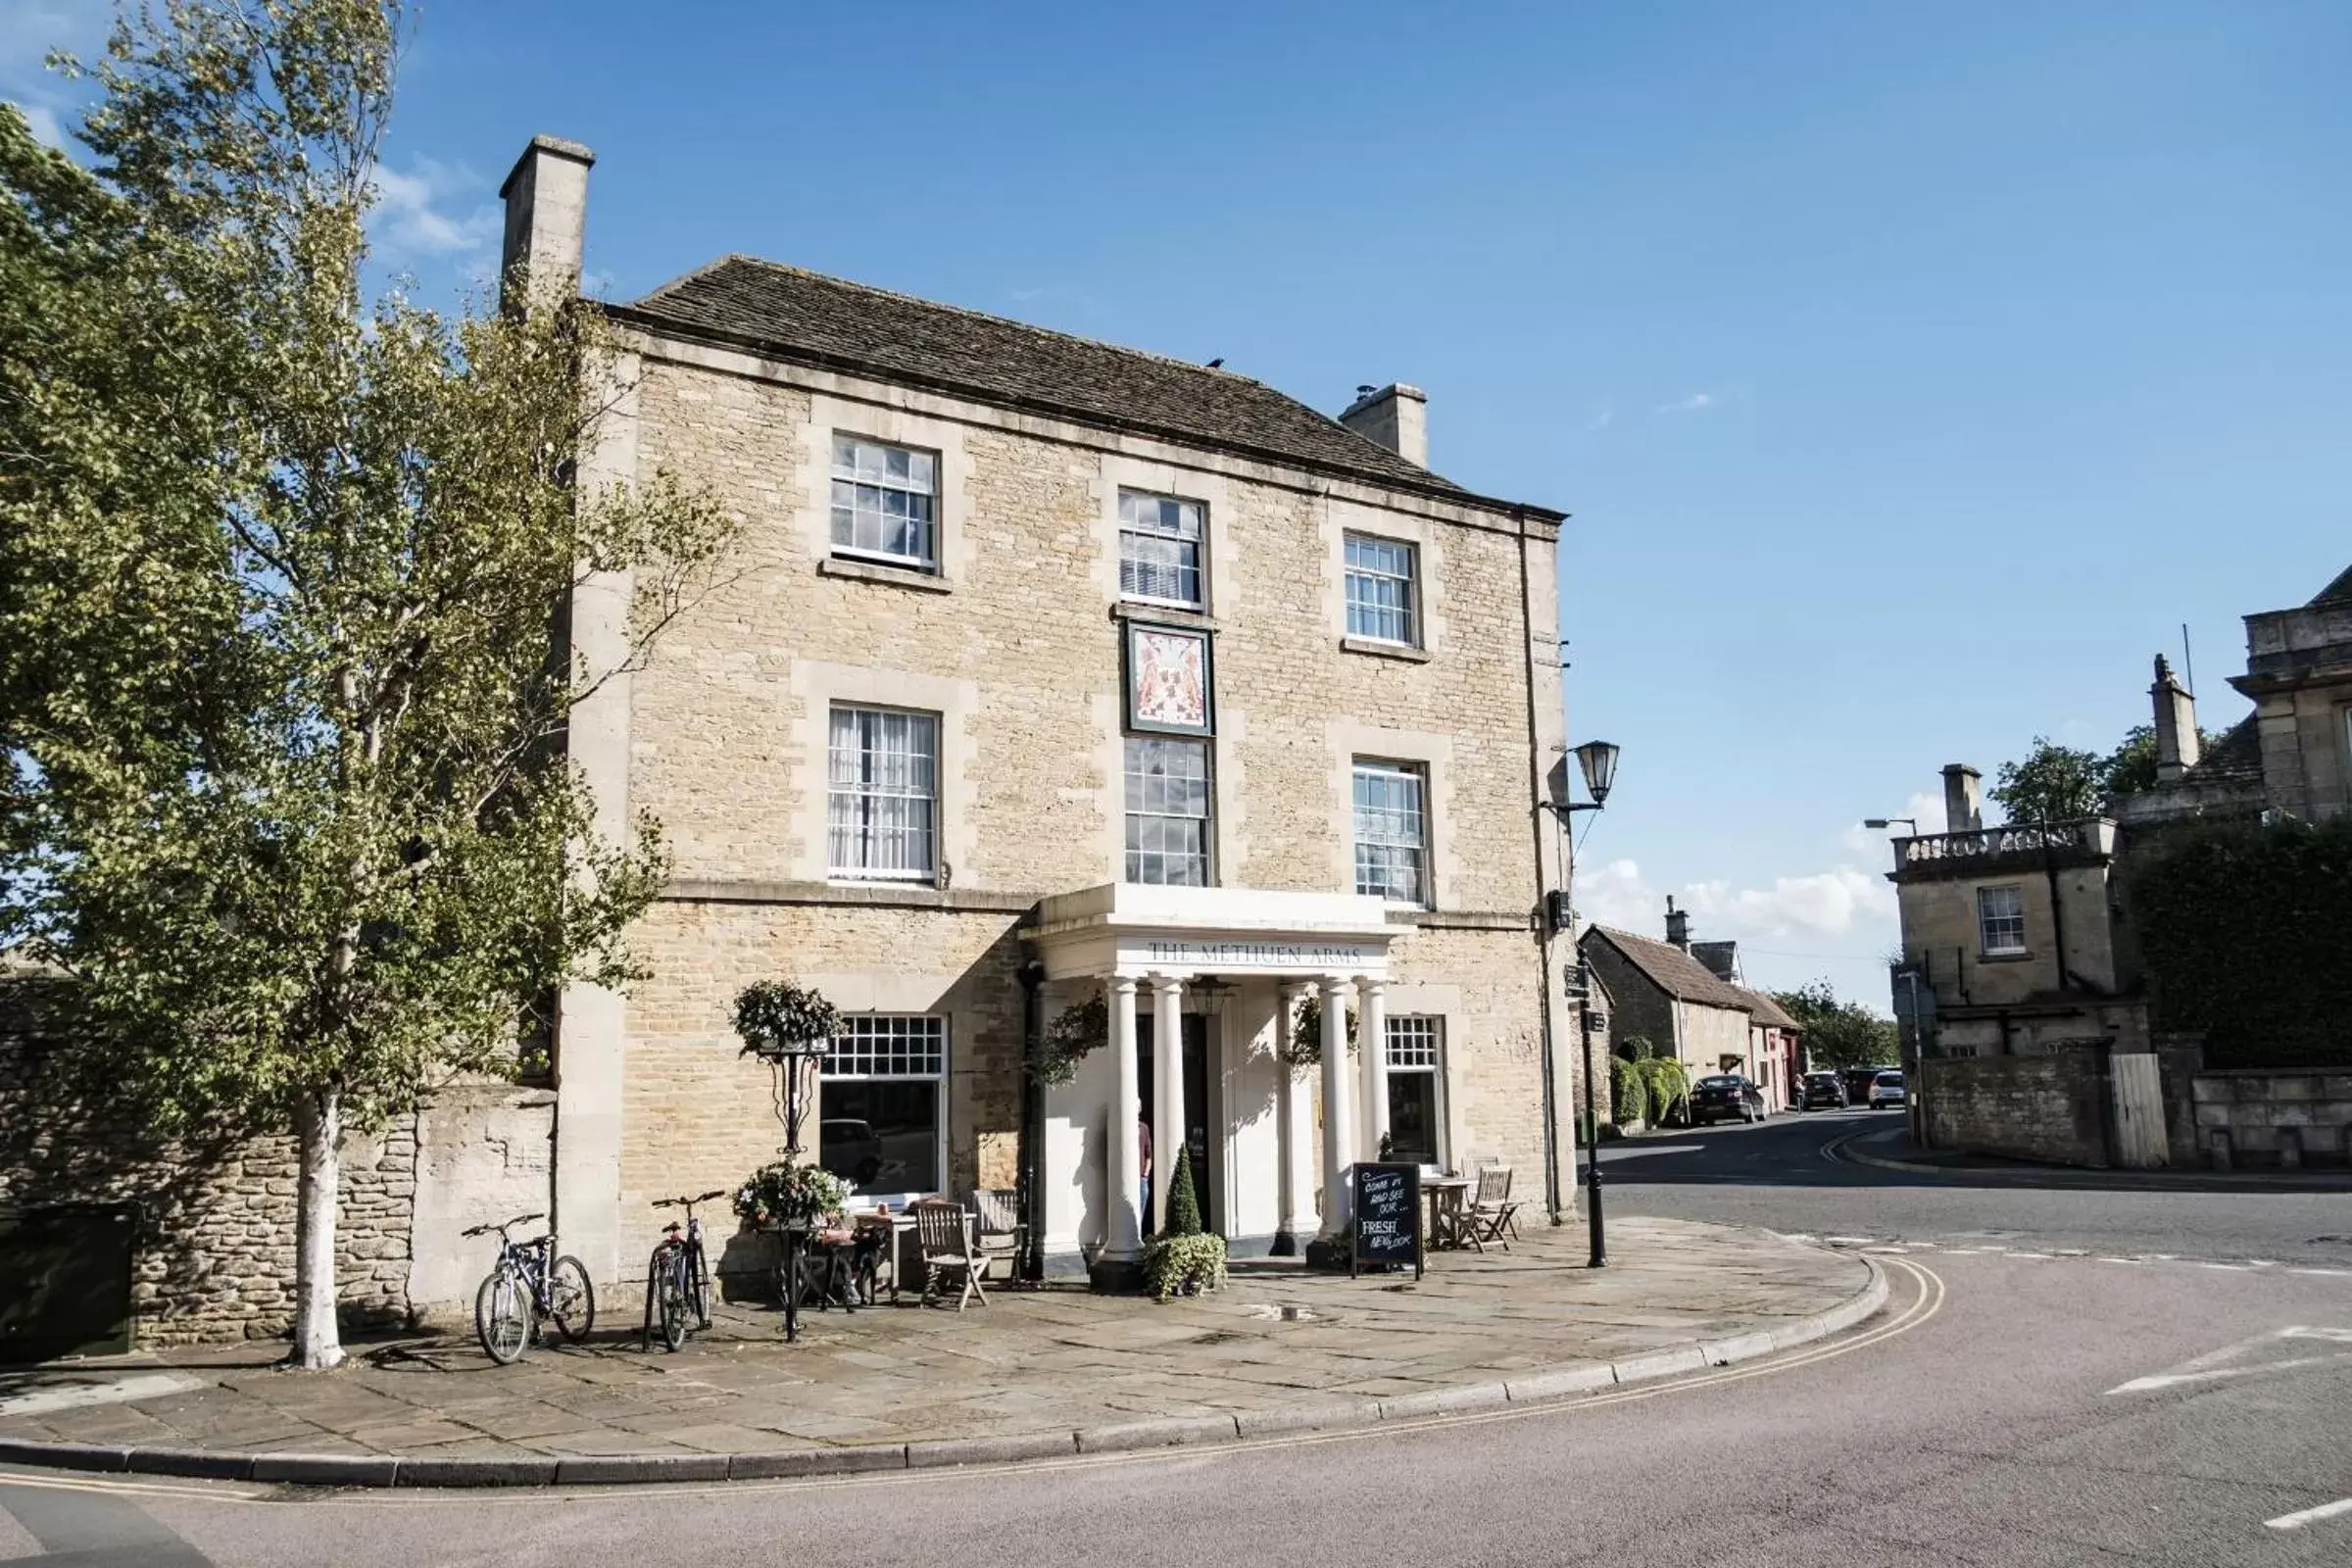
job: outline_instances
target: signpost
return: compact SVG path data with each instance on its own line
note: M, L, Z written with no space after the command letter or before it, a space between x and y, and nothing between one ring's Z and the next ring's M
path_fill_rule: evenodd
M1358 1162L1350 1168L1354 1195L1354 1222L1350 1273L1355 1276L1366 1263L1400 1266L1410 1263L1418 1280L1424 1272L1425 1257L1419 1165L1405 1162Z

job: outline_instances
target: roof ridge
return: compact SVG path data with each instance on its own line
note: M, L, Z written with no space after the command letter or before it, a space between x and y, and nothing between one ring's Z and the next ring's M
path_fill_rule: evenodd
M1205 375L1220 376L1256 385L1321 416L1341 430L1348 427L1279 388L1240 372L1207 366L1156 351L1086 336L950 302L915 295L746 253L732 252L669 281L635 303L644 303L728 264L740 263L933 310L943 311L1040 335L1153 361ZM1363 440L1359 432L1348 431Z

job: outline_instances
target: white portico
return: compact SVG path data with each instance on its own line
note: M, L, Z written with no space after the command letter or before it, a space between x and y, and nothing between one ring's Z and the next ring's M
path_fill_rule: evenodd
M1385 1013L1392 925L1383 900L1348 894L1117 884L1045 899L1034 937L1054 1009L1083 1002L1092 986L1102 986L1108 1012L1108 1045L1083 1060L1075 1080L1049 1093L1044 1170L1048 1256L1115 1273L1140 1257L1144 1238L1164 1222L1169 1171L1180 1144L1194 1149L1195 1179L1208 1222L1240 1250L1293 1250L1303 1234L1336 1235L1348 1225L1348 1165L1375 1155L1389 1127ZM1297 1065L1291 1033L1298 1003L1313 993L1321 1003L1320 1064ZM1155 1157L1145 1211L1145 1126ZM1349 1050L1346 1022L1352 999L1360 1048ZM1315 1136L1316 1078L1322 1111L1319 1141Z

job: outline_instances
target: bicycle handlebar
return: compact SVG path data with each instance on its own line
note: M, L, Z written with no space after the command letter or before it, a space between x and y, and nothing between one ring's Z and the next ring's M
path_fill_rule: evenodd
M678 1197L652 1200L651 1206L659 1208L673 1206L688 1206L712 1200L726 1196L726 1191L722 1189L705 1193L695 1197Z
M488 1222L465 1229L461 1234L466 1237L485 1236L495 1230L503 1236L511 1228L547 1217L545 1211L521 1214L502 1222Z

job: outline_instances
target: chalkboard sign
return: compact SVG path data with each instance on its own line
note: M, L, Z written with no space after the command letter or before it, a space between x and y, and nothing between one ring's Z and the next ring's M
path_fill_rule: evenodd
M1353 1164L1354 1217L1351 1275L1365 1263L1411 1265L1419 1279L1424 1265L1420 1167L1412 1163L1364 1162Z

